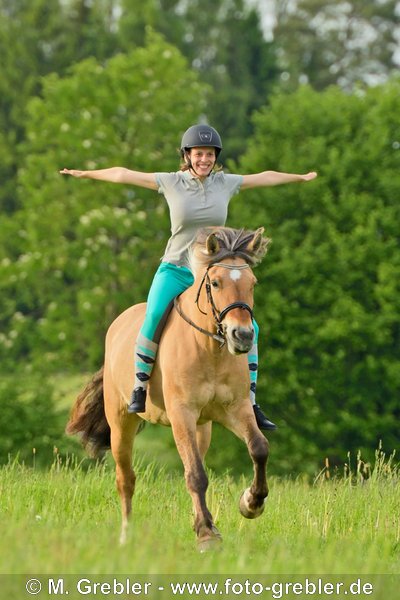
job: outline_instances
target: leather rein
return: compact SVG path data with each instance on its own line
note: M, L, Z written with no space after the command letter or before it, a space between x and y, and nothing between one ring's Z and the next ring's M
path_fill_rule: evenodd
M199 300L202 288L205 285L207 301L210 304L216 327L217 333L213 333L201 327L192 321L182 310L178 301L179 296L174 299L174 306L180 316L190 325L200 332L210 337L219 342L221 348L226 342L225 335L223 330L222 321L230 311L239 308L248 312L253 320L253 312L250 306L246 303L238 301L227 305L223 310L219 311L216 306L212 294L212 286L209 274L210 267L218 266L232 270L240 270L250 268L249 264L237 265L217 262L208 265L197 292L195 302L199 311L206 316L208 314L199 307Z

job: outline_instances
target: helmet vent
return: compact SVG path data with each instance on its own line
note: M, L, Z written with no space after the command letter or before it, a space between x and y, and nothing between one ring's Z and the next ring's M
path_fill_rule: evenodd
M211 143L212 139L212 132L208 131L199 131L199 137L201 141L207 144Z

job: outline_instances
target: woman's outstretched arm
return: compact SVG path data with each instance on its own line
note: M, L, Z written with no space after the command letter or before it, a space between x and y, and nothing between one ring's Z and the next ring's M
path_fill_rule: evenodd
M146 173L132 170L122 167L112 167L104 169L83 171L85 170L66 169L60 170L60 173L64 175L70 175L79 178L85 178L99 180L109 182L134 185L150 189L157 190L158 188L155 175L154 173Z
M305 174L295 174L272 171L265 171L256 174L244 175L241 190L258 187L271 186L279 185L289 183L310 181L317 177L317 172L312 172Z

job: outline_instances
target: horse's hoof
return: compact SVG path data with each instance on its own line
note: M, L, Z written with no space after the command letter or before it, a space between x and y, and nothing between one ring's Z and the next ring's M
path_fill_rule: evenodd
M219 534L219 536L212 536L198 540L197 544L199 552L202 553L218 550L222 547L222 538Z
M221 548L222 542L222 537L216 526L212 524L211 530L200 538L199 537L197 542L198 546L198 550L202 553Z
M254 519L258 517L263 513L265 506L265 502L262 503L261 506L254 509L250 509L249 500L251 495L250 488L247 488L243 493L239 501L239 508L240 512L245 518L250 519Z

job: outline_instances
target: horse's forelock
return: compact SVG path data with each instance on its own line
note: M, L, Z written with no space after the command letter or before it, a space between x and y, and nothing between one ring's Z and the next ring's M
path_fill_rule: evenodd
M270 238L263 236L260 243L255 249L251 249L251 242L254 238L256 231L223 227L208 227L200 229L192 246L190 252L190 262L194 271L199 266L205 266L215 262L219 262L225 258L239 256L245 260L250 266L254 266L260 262L267 252L268 246L271 241ZM218 251L210 255L206 250L206 243L208 236L213 233L216 237L220 247Z

